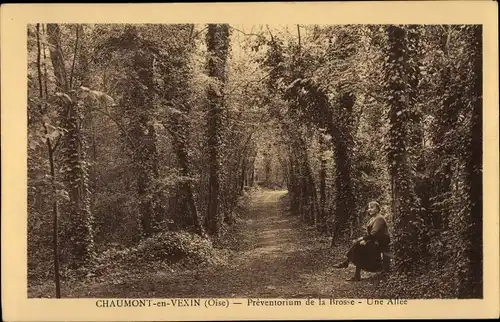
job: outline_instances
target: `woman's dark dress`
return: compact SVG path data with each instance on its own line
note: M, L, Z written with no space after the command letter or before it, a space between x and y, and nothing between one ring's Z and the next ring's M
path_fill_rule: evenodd
M358 241L352 246L347 255L349 260L360 269L370 272L374 272L381 271L383 267L381 256L381 253L389 250L390 239L386 219L381 215L377 215L368 222L367 229L367 235L362 238L366 243L365 245L361 245L359 241Z

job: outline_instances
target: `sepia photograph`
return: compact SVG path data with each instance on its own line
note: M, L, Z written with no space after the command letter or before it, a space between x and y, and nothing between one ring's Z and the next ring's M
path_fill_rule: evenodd
M482 29L480 25L325 25L139 24L36 24L28 25L28 297L57 298L72 297L159 298L252 297L291 298L320 297L363 298L482 298Z
M489 1L384 1L380 2L84 5L1 5L2 202L2 318L9 321L151 321L430 318L499 317L499 235L498 20Z

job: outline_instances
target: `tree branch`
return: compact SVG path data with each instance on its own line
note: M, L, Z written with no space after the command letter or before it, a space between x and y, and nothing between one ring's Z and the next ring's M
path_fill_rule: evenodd
M266 23L266 27L269 33L271 38L271 42L275 43L274 42L274 38L268 25Z
M189 39L189 42L191 42L192 37L194 29L194 24L191 24L191 26L188 39Z
M228 26L232 29L246 36L255 36L260 38L264 38L262 39L267 40L263 35L259 34L251 33L247 33L239 29L232 26Z
M272 72L280 66L275 66L277 67L272 68L268 73L259 79L257 80L251 80L239 86L233 87L230 92L229 92L225 95L232 95L237 89L245 87L248 87L249 84L254 83L259 83L261 82L270 76Z
M208 26L199 31L192 37L194 39L195 38L204 31L208 28ZM194 26L193 24L193 28L194 30Z
M110 118L120 129L127 138L133 149L136 150L137 148L136 144L135 143L129 135L127 131L121 122L113 116L107 111L97 108L95 108L95 110ZM119 107L115 105L114 105L111 107Z
M60 134L57 138L53 146L52 145L51 152L53 153L58 149L56 148L60 145L59 144L61 141L62 134ZM44 126L45 128L45 125Z
M37 67L39 86L39 95L41 100L43 100L43 92L44 94L43 87L42 77L41 64L41 56L40 33L40 25L38 22L36 26L37 36ZM52 145L49 137L46 138L46 141L49 153L49 154L53 154L57 147L60 140L61 135L59 135L55 144ZM40 114L44 114L46 108L42 108L42 103L39 104ZM44 131L47 136L48 134L48 129L45 123L43 122Z
M301 40L300 27L298 23L297 25L298 41L298 48L300 54L301 48Z
M42 43L43 56L44 78L44 85L45 97L48 97L48 93L47 78L48 80L47 73L47 68L46 59L47 61L46 52L45 43L46 42ZM45 35L45 27L42 23L42 31Z
M40 24L38 23L36 24L37 38L37 69L38 73L39 89L39 94L41 99L43 99L43 85L42 81L41 62L41 55L40 36Z
M79 41L79 27L77 23L76 28L76 37L74 51L73 59L72 64L69 81L69 87L71 90L73 81L74 69L76 60L77 52Z

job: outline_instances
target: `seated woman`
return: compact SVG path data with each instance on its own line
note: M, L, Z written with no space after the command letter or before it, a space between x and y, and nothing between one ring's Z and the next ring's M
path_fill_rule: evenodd
M380 212L380 206L377 202L373 201L368 204L368 211L371 217L367 224L367 234L353 241L353 244L346 255L347 259L340 263L333 266L337 268L347 268L351 261L356 267L355 276L347 280L352 281L358 281L362 278L360 276L361 270L372 272L376 272L382 270L386 271L388 268L388 262L382 263L381 254L389 251L390 238L388 230L388 226L385 218Z

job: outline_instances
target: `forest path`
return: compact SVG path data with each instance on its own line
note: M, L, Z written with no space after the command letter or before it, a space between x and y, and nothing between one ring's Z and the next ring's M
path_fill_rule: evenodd
M228 298L232 297L303 298L309 297L336 298L367 298L373 293L375 285L379 282L376 277L366 278L360 282L349 282L344 280L353 274L354 268L342 269L332 269L332 264L342 258L347 246L330 249L328 238L318 238L315 231L307 228L297 218L287 214L280 199L285 196L286 191L261 190L253 193L246 210L241 216L239 229L235 238L238 242L225 265L213 265L203 268L197 268L189 271L181 270L172 271L168 270L149 271L113 282L107 280L103 283L81 285L64 297L86 297L145 298L149 297L162 298L182 297L191 298L195 297L202 298L215 297Z
M327 239L320 240L315 237L316 233L308 230L296 218L284 213L280 201L287 191L262 190L254 193L251 198L247 210L242 216L243 223L238 236L239 244L226 265L210 267L191 271L163 272L153 272L146 274L143 279L134 281L124 281L118 285L98 288L102 293L95 289L90 292L95 296L156 297L160 298L177 297L247 297L300 298L309 297L362 298L367 296L373 282L369 279L359 282L346 282L346 278L353 273L354 268L340 270L332 268L332 263L340 258L341 252L333 259Z

